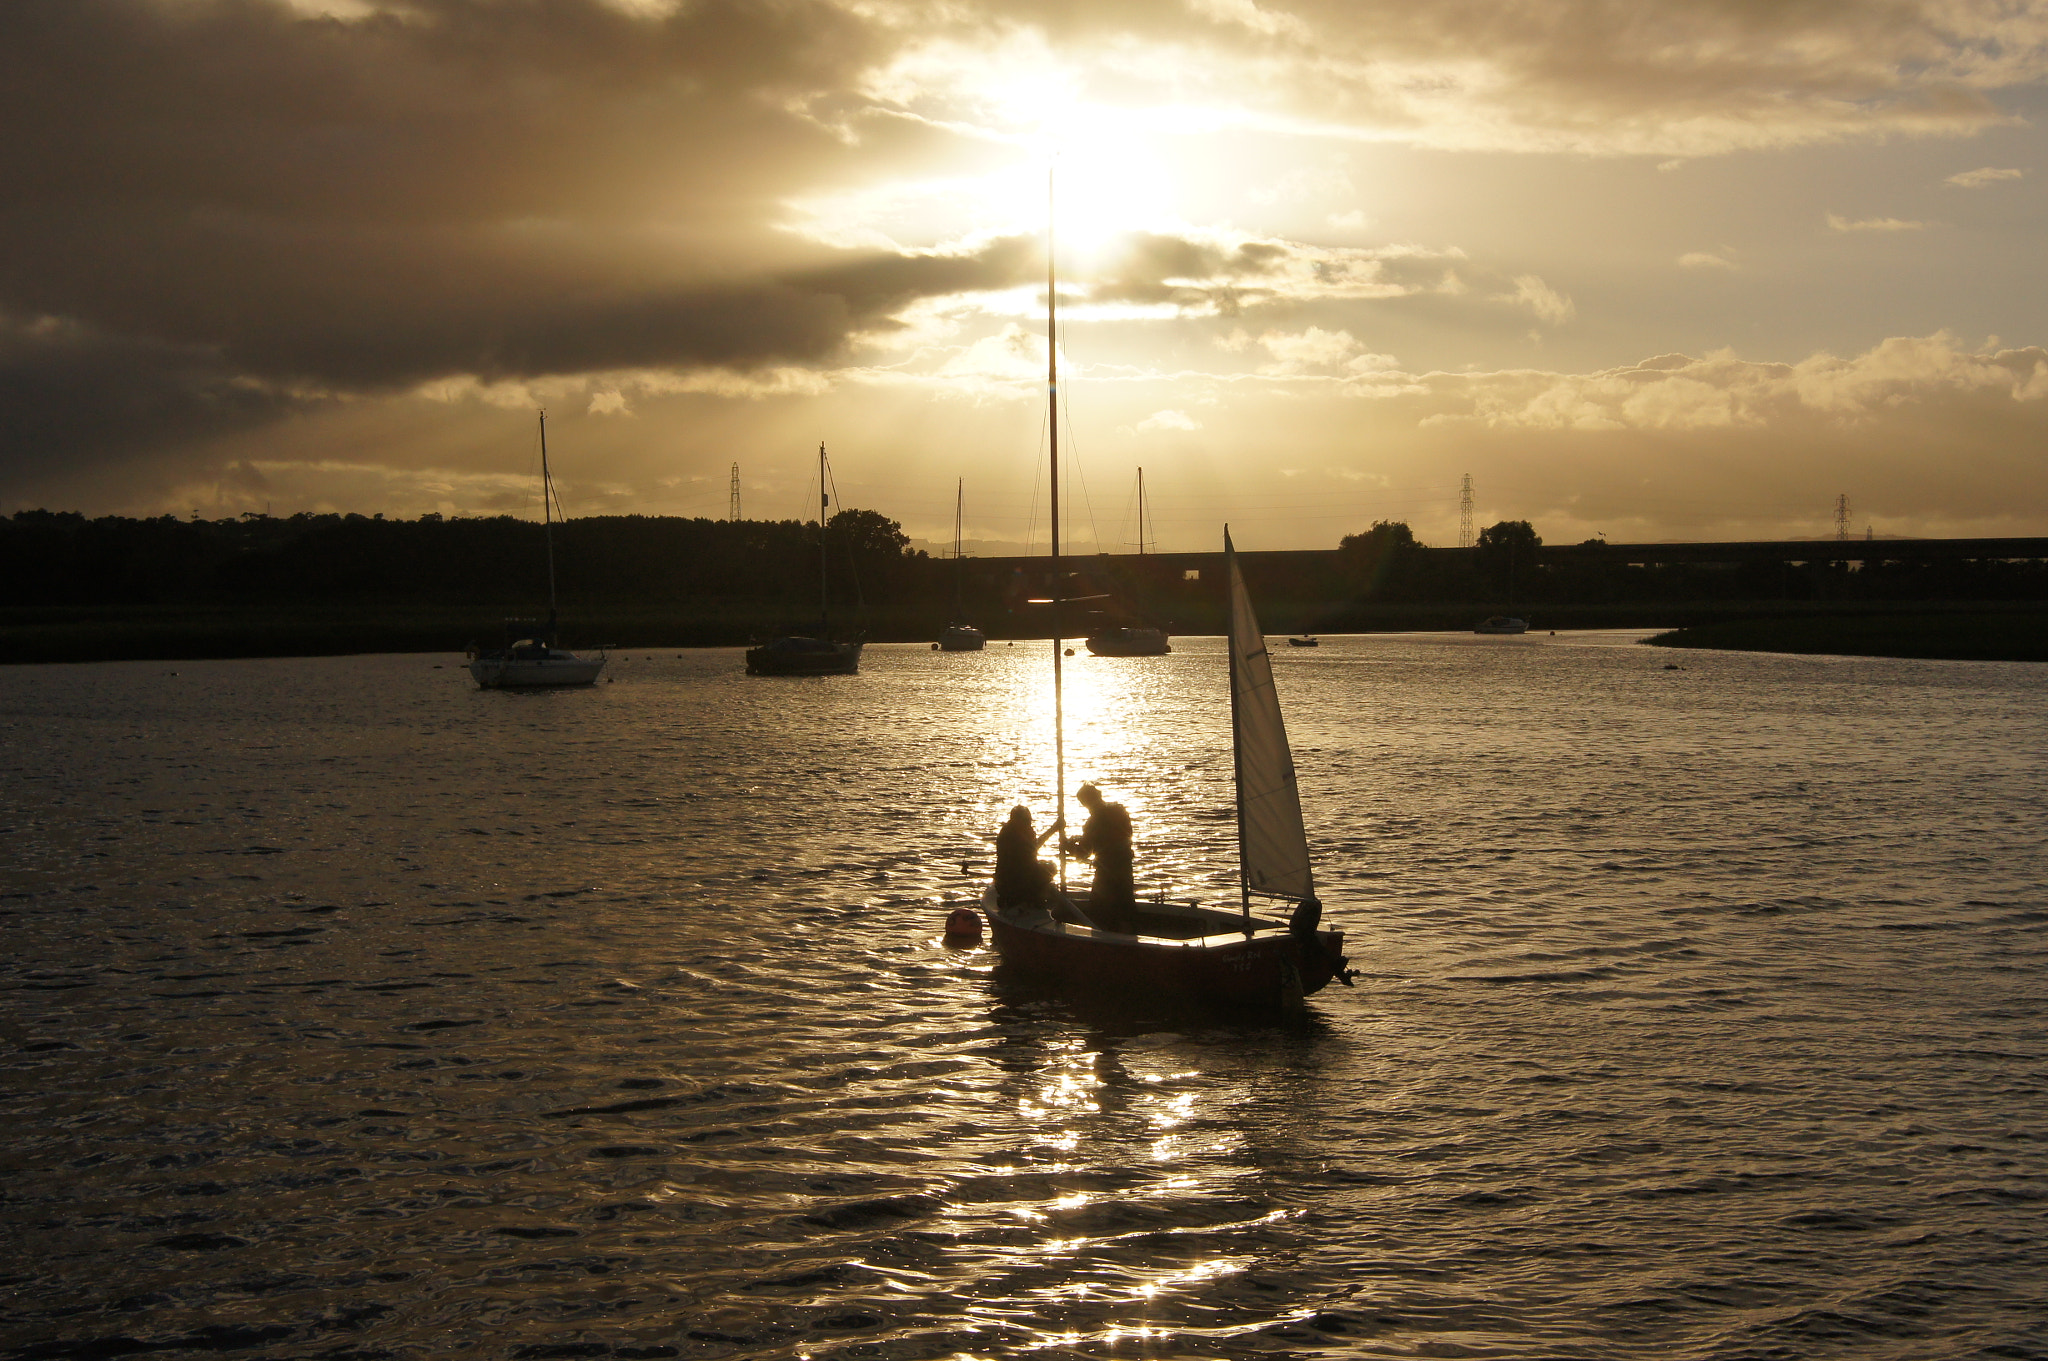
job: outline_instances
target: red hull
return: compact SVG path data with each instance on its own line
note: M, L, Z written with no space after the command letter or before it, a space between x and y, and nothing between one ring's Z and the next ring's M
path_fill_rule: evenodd
M1156 991L1224 1005L1288 1009L1327 985L1343 965L1342 932L1318 931L1315 936L1318 948L1307 948L1280 923L1259 922L1256 933L1248 935L1239 930L1187 938L1124 935L1040 918L1032 920L993 908L992 894L982 900L998 953L1018 970L1079 990L1110 996Z

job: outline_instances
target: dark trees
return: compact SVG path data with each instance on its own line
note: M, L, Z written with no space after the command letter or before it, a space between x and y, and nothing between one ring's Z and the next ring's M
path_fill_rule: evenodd
M1361 597L1405 595L1415 587L1421 546L1405 522L1376 521L1367 532L1342 537L1338 551L1339 567L1347 585Z
M1498 522L1482 530L1474 547L1481 576L1488 584L1513 596L1517 587L1517 576L1522 577L1521 586L1526 589L1533 577L1536 563L1536 551L1543 542L1527 520Z

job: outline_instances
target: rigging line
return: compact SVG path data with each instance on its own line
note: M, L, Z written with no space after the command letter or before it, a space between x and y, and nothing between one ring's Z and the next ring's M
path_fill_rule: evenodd
M530 453L528 487L534 486L537 480L541 484L539 497L530 490L525 493L524 502L529 514L537 506L542 509L544 521L547 513L545 480L541 475L542 462L540 453L541 441L538 422L536 422L532 442L529 447ZM545 408L539 408L539 414L544 420Z
M794 518L796 523L808 523L819 504L818 490L822 490L817 479L807 475L804 485L805 500L801 503L802 507Z
M1070 450L1067 461L1072 469L1074 478L1079 487L1089 523L1094 548L1097 553L1103 552L1103 548L1084 472L1078 454L1078 441L1074 427L1072 392L1072 378L1065 383L1067 401L1063 403ZM1067 323L1063 321L1060 324L1060 341L1063 346L1066 341Z
M1035 551L1038 508L1044 460L1042 456L1046 447L1046 425L1049 413L1041 406L1041 427L1033 457L1033 477L1028 516L1026 523L1025 552L1027 557Z
M855 596L857 627L863 630L867 627L865 601L854 546L850 538L844 545ZM825 516L821 509L821 537L825 532L825 525L845 509L836 482L836 475L831 468L828 456L825 462L825 476L828 492L833 504L833 516Z

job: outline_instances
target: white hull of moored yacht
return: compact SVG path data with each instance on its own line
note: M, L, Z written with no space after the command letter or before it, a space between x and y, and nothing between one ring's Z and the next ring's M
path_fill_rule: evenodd
M480 688L532 688L589 685L597 680L606 663L607 658L584 659L562 651L543 658L522 658L488 654L477 657L470 662L469 669Z

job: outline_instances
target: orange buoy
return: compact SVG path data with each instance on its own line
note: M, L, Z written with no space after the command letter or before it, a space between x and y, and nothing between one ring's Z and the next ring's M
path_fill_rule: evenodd
M971 908L960 907L952 910L947 916L944 932L949 941L979 939L983 933L981 915Z

